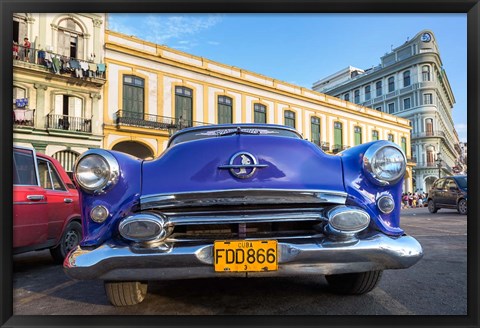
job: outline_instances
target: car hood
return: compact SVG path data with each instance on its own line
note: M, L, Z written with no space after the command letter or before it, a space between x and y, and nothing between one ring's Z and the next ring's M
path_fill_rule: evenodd
M158 159L144 162L142 176L142 198L151 195L184 193L189 192L205 192L238 189L270 189L293 190L321 190L337 192L345 192L343 181L341 157L324 154L316 145L301 139L273 136L231 135L180 143L170 148ZM240 174L241 168L232 168L231 165L254 164L255 160L259 167L250 175L252 169L247 167L239 177L235 177L235 172Z

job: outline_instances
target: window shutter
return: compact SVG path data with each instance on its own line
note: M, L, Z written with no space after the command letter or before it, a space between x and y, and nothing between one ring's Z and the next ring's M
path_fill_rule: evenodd
M63 115L63 95L56 95L55 98L55 102L54 113L57 115Z
M68 35L67 35L62 31L58 31L58 40L57 49L57 53L61 55L66 55L67 53L67 49L69 49L65 47L66 43L67 41L68 43Z
M79 59L85 59L84 52L84 39L83 37L79 35L77 38L77 52L76 57Z
M24 21L20 21L19 24L19 32L18 41L19 45L23 45L23 41L24 39L27 35L27 25ZM19 49L20 51L20 48Z

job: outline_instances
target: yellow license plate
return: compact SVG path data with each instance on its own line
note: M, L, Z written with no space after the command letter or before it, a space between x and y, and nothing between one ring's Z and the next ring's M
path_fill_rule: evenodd
M257 240L253 241L245 240L237 240L233 241L214 241L214 268L216 272L251 272L274 271L278 270L277 244L277 240Z

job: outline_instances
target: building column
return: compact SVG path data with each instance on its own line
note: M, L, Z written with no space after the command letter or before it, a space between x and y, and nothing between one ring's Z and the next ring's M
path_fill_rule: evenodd
M101 98L101 94L99 93L90 93L90 97L92 98L91 104L92 102L91 111L91 117L84 117L87 119L91 119L92 121L92 134L98 135L102 135L103 131L102 130L102 125L103 119L100 119L100 114L101 114L99 106L99 101Z
M34 147L36 151L41 153L46 154L47 143L43 142L32 142L32 146Z
M48 86L42 84L36 83L35 82L34 87L36 90L36 102L35 117L35 125L40 128L45 128L45 119L47 112L46 114L45 103L45 92L48 88Z
M96 58L95 62L104 62L104 58L99 57L102 52L101 48L102 44L100 38L101 33L100 28L103 23L103 20L99 19L93 19L93 24L94 28L93 35L93 42L94 46L93 53L95 54Z

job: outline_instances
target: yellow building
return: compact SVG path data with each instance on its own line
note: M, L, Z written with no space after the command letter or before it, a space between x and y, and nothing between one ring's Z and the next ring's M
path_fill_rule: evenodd
M400 145L410 158L410 126L408 120L304 88L242 69L226 65L129 36L107 30L105 37L105 62L108 68L104 96L104 148L123 151L141 158L156 157L164 151L170 135L183 127L207 124L232 123L267 123L288 125L294 127L307 139L317 144L326 152L334 153L355 145L378 139L390 140ZM411 191L411 171L413 164L409 164L404 191Z

